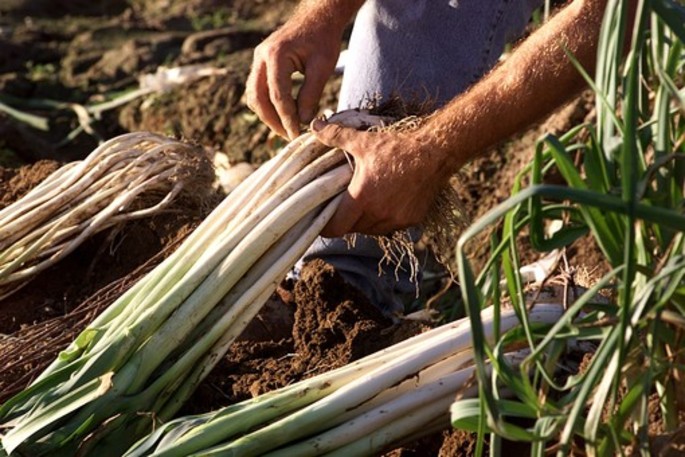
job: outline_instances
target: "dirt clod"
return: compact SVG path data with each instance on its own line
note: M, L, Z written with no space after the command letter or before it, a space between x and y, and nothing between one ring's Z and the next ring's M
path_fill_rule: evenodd
M276 306L280 305L289 309L280 315L285 317L280 326L277 321L269 319L268 332L250 331L250 338L243 337L231 347L218 368L198 390L189 403L189 410L202 410L218 403L229 404L266 392L341 366L392 344L393 332L383 332L391 324L357 290L346 284L332 266L317 260L304 266L300 279L295 284L293 292L294 303L288 304L274 298L264 309L274 311Z

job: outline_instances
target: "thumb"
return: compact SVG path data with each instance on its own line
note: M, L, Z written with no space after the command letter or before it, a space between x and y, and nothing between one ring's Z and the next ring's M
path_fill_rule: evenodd
M348 146L363 133L352 128L344 127L340 125L331 123L330 124L320 119L316 119L311 124L311 130L320 142L327 146L340 148L349 151Z

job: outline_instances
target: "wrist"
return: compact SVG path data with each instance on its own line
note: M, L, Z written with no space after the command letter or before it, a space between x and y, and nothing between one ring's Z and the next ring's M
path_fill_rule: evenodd
M451 131L455 126L444 125L429 118L427 122L416 130L413 135L415 140L420 146L426 157L433 165L437 178L441 180L446 180L457 172L468 161L462 149L457 143L457 138Z

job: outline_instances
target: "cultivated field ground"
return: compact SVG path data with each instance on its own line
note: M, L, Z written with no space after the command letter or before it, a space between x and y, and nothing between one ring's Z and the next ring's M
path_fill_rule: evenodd
M216 164L250 163L255 169L285 145L244 106L243 94L254 47L285 20L296 1L268 0L107 0L4 0L0 6L0 104L29 114L29 118L0 108L0 210L19 199L62 164L83 158L102 141L127 132L148 131L192 142ZM0 301L0 404L22 389L102 310L175 249L224 196L223 188L197 189L205 196L201 200L181 199L156 216L123 223L96 235L58 264L45 271L18 292ZM363 296L344 283L333 267L316 260L304 268L300 282L284 281L279 287L279 299L272 299L187 402L182 414L203 413L252 397L344 365L436 325L428 320L390 321L368 304ZM587 90L539 124L487 152L463 169L454 186L470 222L509 198L521 170L533 160L539 139L545 134L562 135L572 127L597 118L594 94ZM460 289L422 244L417 251L426 271L419 297L407 297L407 312L436 309L440 321L466 315ZM564 248L563 272L578 284L589 288L613 268L593 236L587 232ZM438 456L473 455L478 450L476 433L452 430L446 419L444 431L386 450L390 456ZM648 434L654 455L681 455L684 436L680 409L675 433L663 419L658 396L650 394ZM206 73L170 86L127 98L141 87L141 78L178 66ZM494 234L502 231L503 220L484 229L466 248L475 269L487 266ZM562 359L566 377L586 370L593 354L573 351ZM517 235L520 263L533 263L544 255L531 248L526 229ZM334 108L341 77L335 76L327 86L321 108ZM504 444L504 455L523 455L530 446L512 441ZM552 171L543 177L545 184L563 184L567 176ZM98 108L85 120L71 104ZM683 154L682 136L673 153ZM674 340L682 343L680 326Z

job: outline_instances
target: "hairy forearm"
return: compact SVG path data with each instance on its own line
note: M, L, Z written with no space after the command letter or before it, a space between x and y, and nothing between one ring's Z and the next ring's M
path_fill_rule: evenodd
M548 114L567 100L585 85L582 78L567 56L565 50L573 54L583 66L592 74L594 70L597 41L606 1L594 0L575 0L520 45L510 57L498 66L482 80L436 113L419 133L442 153L435 155L444 162L445 173L454 173L464 164L485 150Z
M341 33L351 20L362 5L365 0L302 0L296 8L293 14L293 18L302 21L314 21L332 27L335 32Z

